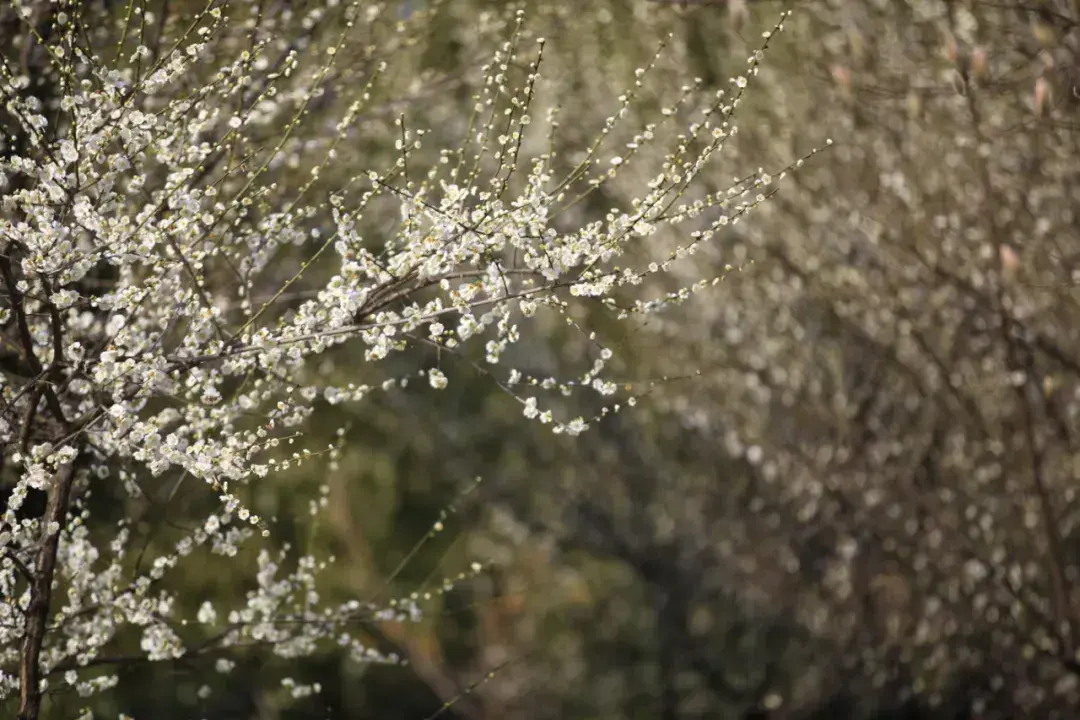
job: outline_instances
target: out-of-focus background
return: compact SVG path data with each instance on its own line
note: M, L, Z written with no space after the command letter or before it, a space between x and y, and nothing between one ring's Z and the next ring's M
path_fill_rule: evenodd
M663 42L664 48L612 142L613 152L649 121L673 133L693 118L661 114L696 77L706 95L741 73L785 8L795 10L768 48L737 115L738 131L695 192L722 192L735 177L779 170L831 137L833 144L779 181L778 192L674 270L684 284L734 268L718 286L646 322L616 323L600 311L575 318L617 347L616 366L634 386L651 388L634 409L600 421L578 439L557 436L521 418L521 407L465 364L441 395L399 388L325 410L305 432L311 447L325 447L339 426L349 426L337 472L312 462L257 486L251 506L275 522L274 541L338 556L329 595L379 597L420 593L423 621L370 627L372 644L409 660L406 666L357 666L334 654L293 665L252 653L226 675L207 665L130 668L101 717L122 711L140 718L426 718L452 700L443 718L529 720L633 718L1068 718L1080 699L1080 452L1080 4L1073 0L685 0L524 1L526 38L546 37L535 115L561 106L555 142L568 171ZM395 8L403 24L376 104L339 156L342 169L393 157L394 119L403 113L432 149L461 142L482 66L512 31L512 14L502 2L410 0ZM503 361L541 377L578 375L590 365L588 341L575 328L553 323ZM568 224L586 223L628 203L657 168L646 154L563 219ZM194 600L243 595L218 568L188 568ZM323 690L317 697L287 700L288 689L260 680L271 665ZM369 382L363 363L339 353L324 368L336 384ZM481 574L422 600L475 561ZM301 12L305 3L268 0L265 12ZM426 359L403 353L398 370L407 377ZM308 503L325 495L329 509L311 524ZM407 556L445 512L444 531ZM524 154L545 152L543 133L525 142ZM573 398L566 406L589 417L588 400ZM685 238L659 237L656 254ZM319 142L319 124L308 123L306 138ZM182 18L182 1L160 10ZM333 92L320 99L331 117Z

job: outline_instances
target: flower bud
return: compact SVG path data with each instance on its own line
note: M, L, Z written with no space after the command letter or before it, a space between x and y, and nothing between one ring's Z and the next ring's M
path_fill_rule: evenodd
M942 52L946 60L955 66L959 58L959 46L955 37L950 33L946 33Z
M985 47L978 47L973 50L971 58L971 78L975 81L980 81L986 78L988 74L988 55Z
M1051 97L1051 88L1049 82L1043 77L1039 77L1036 81L1033 96L1033 108L1037 117L1044 118L1049 114L1049 108Z

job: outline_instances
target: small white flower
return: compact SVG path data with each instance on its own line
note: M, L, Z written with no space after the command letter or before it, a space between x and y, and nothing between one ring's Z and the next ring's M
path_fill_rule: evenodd
M428 371L429 384L430 384L432 388L440 390L446 388L448 384L448 381L445 375L438 369L432 369Z
M763 460L763 451L761 447L757 445L751 445L746 452L746 460L752 465L756 466Z
M199 623L204 624L213 624L216 620L217 615L215 610L209 601L204 601L198 611L196 617Z
M77 149L72 141L66 139L61 141L59 149L61 158L67 163L74 163L79 159L79 155Z

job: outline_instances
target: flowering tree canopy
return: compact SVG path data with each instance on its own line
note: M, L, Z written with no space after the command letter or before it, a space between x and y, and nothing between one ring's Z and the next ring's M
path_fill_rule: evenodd
M736 111L762 60L758 51L728 87L713 91L690 81L673 103L639 126L638 92L649 80L650 64L626 78L625 91L567 170L551 139L560 131L558 107L545 101L545 41L531 34L520 11L488 16L488 32L504 38L471 74L459 144L427 147L430 133L394 110L394 91L418 30L440 3L397 17L396 3L325 2L299 8L252 2L127 4L22 0L0 9L4 45L0 55L0 283L3 514L0 518L0 697L16 697L21 720L40 717L43 695L72 686L84 698L115 686L117 664L214 658L226 663L230 648L261 646L286 659L304 656L325 645L347 647L356 661L389 661L351 629L361 620L408 619L420 612L414 599L330 602L320 597L316 578L331 560L259 550L245 603L224 609L184 593L183 567L208 554L232 559L242 575L246 548L275 531L245 500L264 478L301 463L334 461L341 446L305 448L303 428L322 407L363 401L372 393L406 384L387 359L415 350L428 360L417 374L434 393L454 381L454 366L476 368L521 405L523 415L571 436L634 402L641 390L619 384L608 368L614 351L575 319L584 307L628 323L678 303L721 280L731 267L696 276L678 269L719 231L764 201L786 168L752 173L729 186L700 190L697 181L736 130ZM592 345L585 369L568 377L532 377L502 360L528 333L546 333L555 322L577 328ZM174 527L168 543L147 545L138 507L164 501L194 482L213 503ZM627 175L644 180L598 220L583 221L575 207ZM346 352L366 382L334 386L321 363ZM569 416L557 399L575 392L594 399L590 416Z

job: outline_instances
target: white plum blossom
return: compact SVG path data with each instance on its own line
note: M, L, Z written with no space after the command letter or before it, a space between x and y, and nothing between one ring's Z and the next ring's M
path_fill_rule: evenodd
M447 386L448 381L444 373L438 369L432 369L428 371L429 382L432 388L441 390Z

